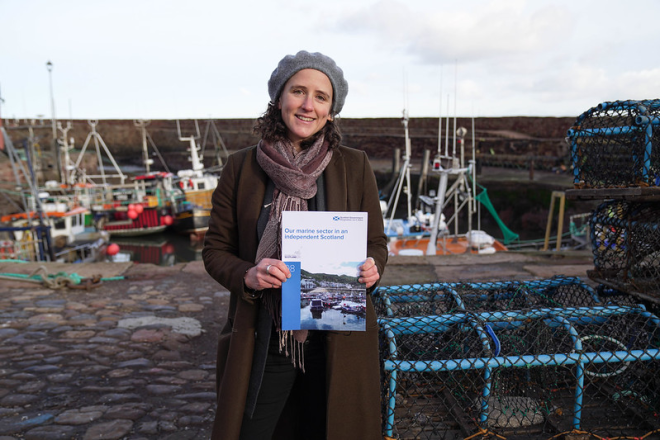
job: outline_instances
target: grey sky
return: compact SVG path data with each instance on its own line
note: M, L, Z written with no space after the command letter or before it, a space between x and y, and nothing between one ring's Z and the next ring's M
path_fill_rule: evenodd
M57 118L255 118L265 110L268 98L266 81L281 57L299 50L320 51L336 59L351 86L342 117L400 117L405 106L411 117L436 117L457 112L459 116L575 116L603 101L660 98L660 27L660 2L653 0L630 2L603 0L466 0L459 2L436 0L338 0L322 3L299 0L242 1L102 0L0 0L0 88L4 102L1 107L2 117L51 117L47 61L53 61L52 76Z

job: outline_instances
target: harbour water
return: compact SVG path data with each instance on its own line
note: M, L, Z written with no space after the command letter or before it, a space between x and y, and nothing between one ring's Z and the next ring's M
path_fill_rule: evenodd
M107 261L118 262L150 263L160 266L171 266L181 263L185 263L202 260L203 239L193 241L187 236L167 232L155 234L131 237L111 237L110 242L119 245L119 251L117 255L107 257Z

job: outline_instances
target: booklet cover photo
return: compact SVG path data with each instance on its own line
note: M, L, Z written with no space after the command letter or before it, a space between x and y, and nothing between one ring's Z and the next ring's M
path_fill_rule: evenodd
M366 260L367 230L367 212L285 211L282 215L282 259L288 266L293 276L282 285L282 330L321 330L364 331L366 327L366 286L358 281L359 267Z

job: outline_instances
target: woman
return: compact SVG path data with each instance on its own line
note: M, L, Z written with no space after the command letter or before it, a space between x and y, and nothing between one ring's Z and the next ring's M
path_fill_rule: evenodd
M262 136L258 145L238 151L229 158L213 196L213 207L203 253L206 271L231 292L227 321L219 337L217 365L218 404L212 438L225 440L292 439L381 439L380 386L378 356L378 329L372 302L368 299L366 332L297 331L284 333L279 326L281 286L291 275L281 258L279 226L283 210L368 211L367 259L360 268L359 280L371 292L378 283L387 259L387 249L375 178L365 153L339 145L342 140L334 117L342 110L348 89L342 70L324 54L301 51L281 60L267 84L271 101L266 112L257 122L254 130Z

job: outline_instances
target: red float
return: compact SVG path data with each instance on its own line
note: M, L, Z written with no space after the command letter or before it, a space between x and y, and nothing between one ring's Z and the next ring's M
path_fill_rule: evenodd
M116 244L116 243L112 243L107 246L106 253L111 256L112 256L116 255L119 251L120 250L119 245Z

